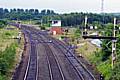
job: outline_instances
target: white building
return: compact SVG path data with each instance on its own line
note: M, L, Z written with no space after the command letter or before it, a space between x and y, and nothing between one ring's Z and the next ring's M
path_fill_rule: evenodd
M61 20L52 20L51 23L51 27L61 27Z

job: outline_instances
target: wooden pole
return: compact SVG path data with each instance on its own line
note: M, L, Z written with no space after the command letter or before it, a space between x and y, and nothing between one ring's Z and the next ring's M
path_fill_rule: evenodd
M116 58L115 54L116 56L116 40L112 40L112 70L114 67L114 63ZM114 28L113 33L113 37L116 37L115 33L116 31L115 26L116 28L116 18L114 18Z

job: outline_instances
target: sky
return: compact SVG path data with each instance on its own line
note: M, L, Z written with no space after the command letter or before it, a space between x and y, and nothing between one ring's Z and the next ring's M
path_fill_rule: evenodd
M43 9L51 9L58 13L63 13L78 12L85 12L100 13L101 11L101 0L0 0L0 7L5 8L9 8L7 9L14 8L22 8L26 9L26 8L30 9L30 8L42 10ZM120 12L120 0L104 0L104 12L112 13L116 12Z

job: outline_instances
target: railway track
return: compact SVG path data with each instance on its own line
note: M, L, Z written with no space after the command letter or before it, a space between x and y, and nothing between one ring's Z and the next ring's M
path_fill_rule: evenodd
M49 45L44 45L45 47L47 56L49 63L50 66L49 66L51 78L51 80L65 80L64 75L62 71L61 66L60 66L58 61L54 54L50 48ZM56 76L56 74L57 74L57 75Z
M42 39L39 40L41 44L41 41L42 41L42 43L45 48L46 56L47 57L47 62L49 67L49 75L50 75L50 80L65 80L64 73L63 73L60 64L59 64L59 61L57 60L57 58L51 48L50 48L50 45L48 44L49 42L47 42L47 40L44 38L44 36L40 35L38 37ZM40 41L40 40L42 40ZM56 75L57 74L57 75Z
M45 41L41 36L37 36L37 33L36 35L33 31L33 33L30 34L32 34L30 38L32 38L30 42L31 42L31 53L29 62L28 67L26 71L26 74L24 80L37 80L37 79L36 75L40 73L36 73L38 72L36 68L38 67L36 67L37 63L37 58L36 55L37 57L35 50L36 52L35 44L34 43L37 39L38 43L43 43L43 47L44 45L46 53L47 59L47 61L49 69L50 80L65 80L64 76L62 72L62 70L59 64L59 63L51 49L47 43L44 43ZM41 39L39 38L37 37L41 37Z
M36 39L38 39L38 43L44 44L43 45L45 48L47 59L48 64L49 68L49 74L50 72L49 76L50 74L50 80L67 80L65 76L64 77L65 74L63 72L59 62L58 59L54 53L54 51L53 53L51 48L50 50L50 46L49 43L50 45L49 39L42 35L36 34L37 35ZM80 75L78 75L74 74L75 71L77 69L72 66L75 70L73 70L73 73L70 73L74 75L71 76L74 77L74 80L83 80L82 77L82 75L78 74ZM72 69L73 68L69 69L72 70ZM79 76L79 79L78 77Z
M53 45L55 49L56 47L56 51L57 49L58 51L63 53L62 54L66 56L66 57L74 68L79 75L82 80L96 80L96 79L92 73L85 67L87 66L83 66L85 65L79 60L77 58L73 53L74 53L74 50L70 49L67 44L62 43L64 42L58 41L58 40L53 38L49 36L45 36L48 37L46 38L52 40L52 43L55 45Z
M49 79L48 78L44 78L45 76L43 78L42 80L46 80L44 79L50 80L96 80L94 76L77 58L74 54L73 50L67 47L69 46L65 44L60 41L58 41L58 40L51 37L44 32L42 32L31 27L23 25L22 29L26 31L29 36L28 36L30 40L31 46L30 52L28 65L26 71L24 78L24 80L41 80L41 77L39 77L40 74L45 72L40 72L38 63L39 65L39 60L37 50L40 48L36 46L39 44L43 46L41 47L44 47L44 51L45 51L44 55L46 58L46 60L45 60L47 64L45 65L49 68L48 69L47 73L49 73ZM72 78L73 79L69 79L67 75ZM59 58L58 54L62 56L62 57ZM42 67L40 67L41 69L45 69ZM64 71L68 71L67 73ZM51 40L52 42L48 41ZM66 61L64 62L63 62L61 61ZM64 63L64 66L63 64Z
M93 74L86 68L82 62L79 61L81 60L78 60L76 56L73 54L75 52L69 49L71 48L66 47L69 45L64 44L64 43L59 41L55 39L52 40L54 40L54 44L53 42L55 48L58 50L59 50L64 54L71 64L71 66L72 64L82 79L83 80L96 80L94 76L95 75L91 75ZM66 52L64 52L63 48L64 48ZM57 46L58 46L58 47L57 48Z
M31 45L31 50L30 48L31 51L30 52L28 64L24 78L24 80L37 80L37 76L36 78L37 74L37 56L36 49L36 45L37 44L33 43L32 39L30 39Z
M53 44L55 45L53 45L55 49L59 51L60 52L62 52L62 54L66 55L65 56L71 64L78 74L80 79L81 80L97 80L95 78L87 69L74 55L69 49L68 50L66 46L68 45L64 46L66 45L58 41L57 40L50 37L47 37L46 35L46 39L53 40ZM64 51L63 49L64 47ZM45 39L44 38L44 40L45 40ZM60 48L60 46L61 46L61 47ZM66 53L67 54L65 54L65 53ZM87 76L86 77L86 75L87 75Z

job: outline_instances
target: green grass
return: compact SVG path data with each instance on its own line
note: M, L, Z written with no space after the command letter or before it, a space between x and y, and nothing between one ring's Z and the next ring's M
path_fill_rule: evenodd
M6 75L9 75L9 72L13 67L15 61L16 49L18 46L16 43L11 44L9 47L8 47L4 50L6 51L1 52L0 55L0 73L1 75L0 76L4 78L6 78L3 76L7 76L5 77L9 80L10 77ZM4 80L4 79L3 78L3 80Z
M10 44L15 42L15 40L11 38L14 36L16 37L18 35L18 31L15 27L15 30L7 30L3 28L1 29L0 30L0 50L3 50L1 51L5 50L6 46L9 46ZM12 27L14 26L10 26L8 27Z
M15 62L16 53L16 49L18 46L17 41L14 39L12 39L12 36L17 36L18 34L18 30L16 28L13 30L8 30L5 28L1 28L0 31L0 80L10 80L11 74L11 69L13 69ZM9 28L13 28L13 26L8 26Z
M105 76L105 80L110 80L112 72L110 71L112 71L111 66L111 64L109 60L105 61L107 62L102 62L98 65L97 66L98 71L99 71Z
M109 59L104 62L101 60L102 58L100 53L98 52L99 53L95 53L98 55L93 54L89 57L91 58L89 58L91 63L95 65L96 65L98 71L103 74L103 75L105 79L106 80L110 80L110 79L112 75L112 70L111 63L111 59Z
M102 61L103 56L103 52L102 49L100 49L87 43L87 44L82 45L78 50L78 52L82 54L89 62L90 60L90 64L91 62L94 66L95 65L97 71L98 71L103 75L105 80L110 80L112 75L111 59L111 57L110 55L106 61ZM80 43L83 44L83 42Z
M2 75L0 75L0 80L8 80L6 76Z

